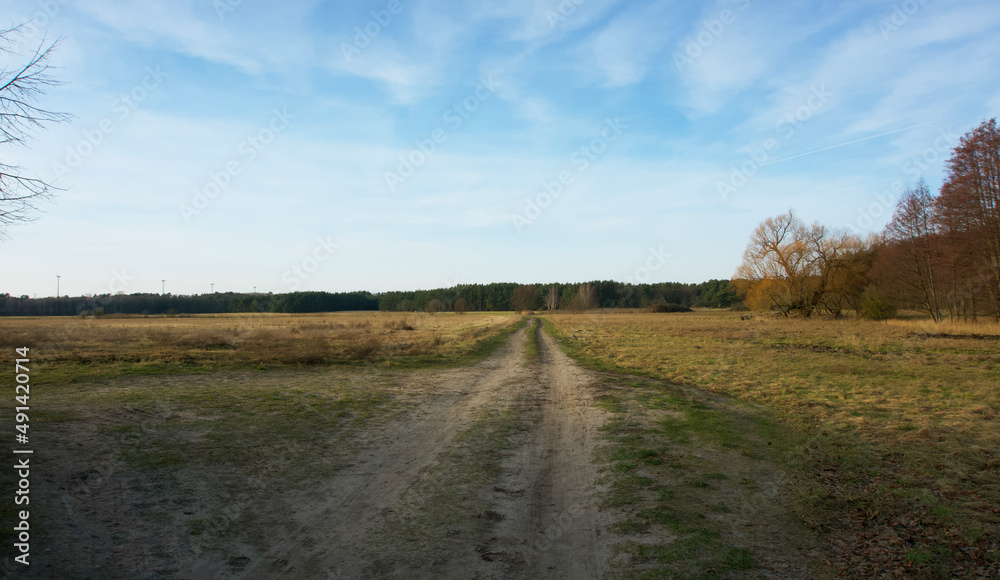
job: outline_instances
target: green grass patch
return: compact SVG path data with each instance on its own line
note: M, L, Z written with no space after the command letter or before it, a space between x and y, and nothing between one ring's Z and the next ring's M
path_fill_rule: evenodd
M612 566L616 571L614 577L631 578L725 578L730 571L747 570L757 567L752 553L723 536L728 526L704 514L711 514L716 518L733 513L727 502L733 491L724 488L747 489L736 474L723 473L724 458L710 462L705 459L705 445L728 449L724 444L732 442L741 449L764 439L760 431L772 435L773 425L754 420L656 383L630 381L627 389L603 390L599 405L614 413L601 430L607 445L598 449L594 459L603 465L601 509L616 510L620 517L609 530L624 539L616 545ZM627 376L608 381L619 386Z
M757 563L749 551L741 548L732 548L727 550L723 555L723 561L728 568L738 570L748 570L757 567Z

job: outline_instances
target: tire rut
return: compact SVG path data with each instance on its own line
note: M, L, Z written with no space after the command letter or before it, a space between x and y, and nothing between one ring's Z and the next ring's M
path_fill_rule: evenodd
M359 543L367 530L385 510L391 510L405 493L451 444L455 436L481 408L502 392L503 387L521 378L524 372L520 365L524 351L525 329L521 329L487 359L469 368L452 370L436 375L437 388L428 401L383 428L374 443L323 488L297 499L287 498L295 506L318 506L297 513L293 529L250 567L235 576L242 578L355 578L361 576L365 563L359 556L362 547ZM226 562L218 561L200 563L189 570L190 578L227 576Z
M550 337L537 328L540 358L535 370L534 404L528 418L531 426L523 444L504 466L505 474L498 486L497 511L507 516L497 527L487 550L504 556L507 578L565 578L582 579L602 577L610 551L610 537L603 531L611 522L609 515L599 510L596 484L598 469L591 459L597 445L598 429L605 420L604 412L594 407L589 387L591 380L587 373L568 358Z
M592 405L592 375L569 359L533 319L487 359L473 367L432 374L425 379L432 383L424 401L372 434L373 441L353 462L321 488L286 497L282 503L298 510L281 538L243 570L234 573L221 558L186 569L186 577L291 578L368 578L372 577L441 578L602 578L613 538L605 532L612 517L598 508L597 490L598 467L591 461L606 414ZM430 536L441 539L436 549L447 547L447 557L419 567L406 557L407 550L427 549L384 534L390 516L407 519L428 502L426 492L434 472L453 459L458 437L485 410L518 409L520 429L500 465L500 477L484 489L464 490L487 500L493 507L484 514L460 513L454 506L432 506L455 512L448 516L457 521L479 516L485 523L479 536L448 537L449 529L433 530ZM389 571L372 567L372 548L394 554L396 565ZM535 361L525 364L525 345L529 332L538 337L539 355ZM463 469L463 464L444 467Z

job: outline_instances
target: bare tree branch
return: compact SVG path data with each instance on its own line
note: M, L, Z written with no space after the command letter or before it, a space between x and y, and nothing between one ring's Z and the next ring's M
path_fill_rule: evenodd
M16 34L22 26L0 31L0 55L6 60L15 60L16 64L4 63L0 69L0 145L25 145L36 132L47 124L65 122L71 119L71 115L42 108L35 104L48 89L62 83L48 73L52 68L50 61L59 41L48 43L44 38L27 59L18 59ZM8 225L32 220L40 202L50 199L57 188L41 179L23 174L20 167L0 162L0 239L6 237Z

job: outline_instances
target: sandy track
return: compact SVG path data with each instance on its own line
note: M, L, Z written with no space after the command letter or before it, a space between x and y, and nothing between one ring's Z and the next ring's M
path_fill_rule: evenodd
M604 413L592 406L589 376L563 353L552 338L538 330L540 360L534 371L533 390L527 395L533 404L527 418L531 426L525 441L505 465L505 474L498 486L504 492L497 502L497 511L507 517L495 530L496 535L489 545L491 551L521 553L524 557L519 561L510 557L506 573L515 578L601 578L609 554L610 538L603 530L610 522L609 514L598 510L596 492L597 466L590 461L597 442L597 430L604 421Z
M475 366L434 375L427 399L411 412L368 435L372 440L364 451L334 478L320 488L289 501L304 507L296 516L293 530L278 541L249 568L238 576L245 578L361 578L366 563L362 557L364 532L385 513L394 509L402 497L449 446L457 433L471 421L478 410L527 376L521 365L524 349L525 331L521 330L487 359ZM215 577L226 574L225 562L200 562L189 570L190 577L201 578Z
M592 404L609 377L578 367L533 320L482 362L471 367L441 371L419 371L395 375L410 401L405 412L358 431L351 444L331 452L345 459L333 476L307 488L301 483L268 478L267 466L247 465L239 472L213 474L190 491L204 498L216 497L243 527L220 527L211 544L196 550L178 523L152 521L141 506L178 503L176 493L117 464L94 473L107 483L90 485L74 499L70 530L60 537L67 547L66 553L42 557L75 577L140 578L470 578L602 578L608 571L612 544L624 540L608 531L622 512L599 509L599 470L593 459L601 438L598 430L611 415ZM761 519L758 513L732 513L734 536L746 535L745 525ZM219 485L249 478L258 480L235 495L220 495ZM525 361L525 342L534 335L540 352L534 361ZM332 458L291 454L297 461L321 462ZM110 546L104 537L131 539ZM123 521L143 529L127 534ZM775 538L760 538L765 553ZM72 457L66 454L67 470L75 469ZM478 468L486 475L465 477ZM367 386L368 377L351 375ZM497 424L483 418L504 418Z
M296 499L313 507L299 512L293 529L238 576L244 578L349 578L372 577L365 555L371 552L373 539L367 533L380 524L387 514L402 511L412 502L429 470L447 460L455 439L485 408L519 406L524 428L516 438L516 449L503 461L501 479L485 490L472 490L490 499L495 517L478 541L468 543L429 569L396 571L396 575L407 577L502 578L600 578L609 547L602 530L608 517L598 511L594 494L597 469L590 461L603 413L591 406L585 374L533 322L529 329L522 329L485 361L475 366L436 375L426 402L383 428L364 452L321 489ZM201 562L185 572L190 578L228 576L224 560ZM530 366L524 363L524 345L528 331L539 335L540 358ZM454 513L454 519L467 518L472 514ZM384 546L388 550L404 549L397 546Z

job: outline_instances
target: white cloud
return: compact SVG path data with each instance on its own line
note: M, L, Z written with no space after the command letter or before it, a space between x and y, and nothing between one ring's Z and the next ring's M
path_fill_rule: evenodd
M116 2L69 3L52 30L69 34L59 76L73 81L46 94L46 103L70 103L77 122L54 128L17 154L26 167L44 172L109 111L112 100L142 80L143 61L170 62L170 78L65 181L70 186L35 224L15 228L13 239L0 247L7 264L27 264L17 283L52 293L49 270L65 269L64 287L75 293L105 286L112 269L127 266L143 278L133 289L158 292L161 276L172 291L204 291L211 280L218 290L282 290L281 273L307 253L316 236L334 236L344 250L307 281L310 288L331 290L407 288L489 280L579 280L630 275L655 246L678 256L657 275L688 281L729 275L754 225L793 206L807 219L848 226L903 170L903 164L934 141L933 125L761 168L726 204L717 193L717 180L747 158L743 146L776 136L776 120L804 103L816 86L831 93L830 99L774 157L787 157L936 117L961 133L980 119L1000 113L1000 94L995 76L1000 15L987 4L930 2L885 41L877 26L890 9L859 0L824 6L750 3L679 77L673 69L673 53L734 1L711 3L584 1L564 20L547 20L564 0L446 4L417 0L350 61L340 52L345 33L369 19L368 10L303 1L276 7L248 0L220 21L207 1ZM442 144L395 192L383 180L454 99L467 95L476 77L488 72L502 83L496 96ZM188 225L177 208L237 154L236 143L259 130L274 102L293 104L298 119L241 172L214 202ZM597 137L606 116L620 116L631 127L520 235L510 218L570 164L570 153ZM37 7L32 0L16 0L28 13ZM925 171L931 178L941 170L939 162Z
M507 32L508 38L514 41L520 41L535 45L563 38L570 33L590 26L610 12L622 0L548 0L540 2L536 0L489 0L481 2L469 4L470 15L477 21L488 24L496 20L504 20L511 23Z
M433 76L430 67L425 64L416 64L384 39L379 44L368 47L360 54L351 55L350 59L345 58L339 47L329 59L329 69L336 74L345 74L364 78L375 81L385 86L395 104L411 104L425 93Z
M611 18L607 25L589 36L587 40L581 43L578 56L580 69L590 74L596 73L598 82L608 87L617 87L630 85L640 82L647 76L657 55L668 41L671 29L670 8L669 4L653 3L640 8L623 11Z
M111 0L91 0L77 7L103 24L112 28L130 42L151 47L162 46L185 55L235 67L249 73L280 70L294 64L307 64L316 57L307 37L299 33L304 19L318 0L303 0L283 3L279 11L268 5L266 17L261 17L258 6L243 4L221 17L213 9L214 4L192 0L151 0L143 2L119 2Z

